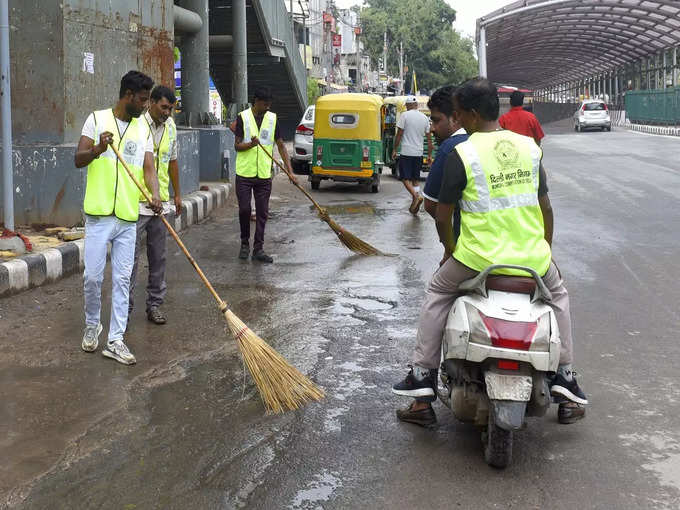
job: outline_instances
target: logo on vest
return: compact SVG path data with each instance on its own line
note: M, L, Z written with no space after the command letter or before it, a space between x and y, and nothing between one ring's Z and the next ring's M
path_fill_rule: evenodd
M520 169L519 158L519 152L516 146L511 142L507 140L500 140L496 144L493 150L496 159L500 167L500 171L496 173L490 173L488 178L490 185L490 189L493 191L504 188L533 183L531 171Z
M499 164L502 168L511 167L516 167L519 153L515 145L508 140L499 140L494 147L494 155Z
M135 156L137 152L137 143L131 140L127 140L125 144L124 150L124 154L128 156Z

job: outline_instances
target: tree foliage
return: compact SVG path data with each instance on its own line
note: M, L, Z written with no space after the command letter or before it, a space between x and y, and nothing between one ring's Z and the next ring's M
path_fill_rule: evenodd
M383 54L383 34L387 32L387 73L395 76L399 74L399 43L403 42L405 62L410 71L404 75L409 83L412 69L416 71L419 88L431 89L446 84L457 83L476 75L477 64L473 54L473 44L471 40L463 37L453 29L452 24L455 19L455 11L443 0L366 0L366 6L361 9L360 21L365 49L375 65Z

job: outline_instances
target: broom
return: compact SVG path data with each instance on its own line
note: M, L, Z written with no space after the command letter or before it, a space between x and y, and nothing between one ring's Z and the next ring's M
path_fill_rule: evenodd
M296 409L312 400L320 400L324 395L323 391L291 365L284 358L244 324L230 309L217 293L183 243L175 231L163 215L158 215L218 304L220 311L224 316L230 330L237 342L243 358L254 380L265 407L275 413ZM130 177L150 204L151 198L131 171L115 146L111 144L112 149Z
M317 210L321 219L335 232L341 243L353 252L365 255L387 255L359 238L350 232L346 230L330 218L326 209L321 207L305 189L292 179L294 178L283 165L273 158L272 154L258 142L258 144L269 158L290 178L292 183L309 199Z

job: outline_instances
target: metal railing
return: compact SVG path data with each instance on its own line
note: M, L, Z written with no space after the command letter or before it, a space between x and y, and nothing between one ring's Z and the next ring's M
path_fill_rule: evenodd
M251 0L260 21L265 41L272 55L277 55L282 48L285 52L285 62L298 99L304 110L307 104L307 97L306 88L307 84L306 71L297 43L294 39L289 15L282 0Z
M639 123L665 125L676 125L680 124L680 87L664 89L628 91L625 95L625 106L627 117L632 123Z

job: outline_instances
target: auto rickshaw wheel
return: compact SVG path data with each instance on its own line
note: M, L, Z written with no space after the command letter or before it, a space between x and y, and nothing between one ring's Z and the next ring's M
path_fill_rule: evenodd
M320 186L320 180L316 179L312 179L311 182L311 189L314 190L319 190Z

